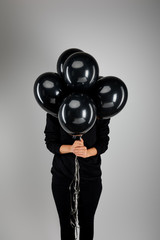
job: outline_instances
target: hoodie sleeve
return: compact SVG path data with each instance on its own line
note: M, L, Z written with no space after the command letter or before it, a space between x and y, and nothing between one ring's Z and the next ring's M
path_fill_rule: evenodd
M46 118L46 126L44 131L45 137L45 143L48 150L54 154L60 154L59 150L61 146L59 137L60 133L59 128L60 130L60 128L59 124L58 119L47 113Z
M110 119L106 119L102 120L98 119L100 120L97 120L97 140L95 144L94 145L94 146L97 150L97 154L99 155L104 153L108 148L109 140L110 140L109 135L109 131L110 133L109 127Z

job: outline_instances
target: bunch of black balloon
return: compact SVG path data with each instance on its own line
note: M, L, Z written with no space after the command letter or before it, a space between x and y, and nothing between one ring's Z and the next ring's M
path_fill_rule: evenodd
M34 95L39 105L46 111L56 117L57 117L63 129L72 136L81 135L85 134L94 125L96 118L103 119L111 118L122 110L127 102L128 94L127 88L125 84L121 79L112 76L104 77L99 77L99 67L97 62L93 56L79 49L72 48L63 52L59 57L57 63L57 73L53 72L42 73L37 79L34 85Z

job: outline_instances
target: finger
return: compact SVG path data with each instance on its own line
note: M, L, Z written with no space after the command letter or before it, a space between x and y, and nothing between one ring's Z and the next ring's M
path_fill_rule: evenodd
M87 156L84 154L78 154L75 156L85 158Z
M81 138L80 140L83 145L84 145L84 140Z
M74 153L77 154L81 154L85 155L86 154L86 150L75 150Z
M87 149L86 146L79 145L75 148Z
M82 146L83 144L83 142L78 140L77 140L73 143L77 146Z
M77 151L79 150L73 152L76 154L83 154L85 152L83 151Z
M76 156L83 157L85 156L85 154L79 153L75 153Z
M88 149L86 147L82 146L77 146L76 148L75 146L75 151L86 151Z
M76 153L75 155L78 157L84 157L84 154Z

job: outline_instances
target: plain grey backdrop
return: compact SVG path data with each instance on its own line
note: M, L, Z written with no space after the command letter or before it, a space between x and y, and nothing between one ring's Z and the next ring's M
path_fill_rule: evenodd
M103 191L95 219L95 240L160 240L160 176L159 172L160 166L160 134L159 130L160 116L159 112L160 72L160 2L156 0L84 0L78 1L66 0L0 0L0 7L0 240L59 240L59 225L58 218L51 192L51 177L50 170L53 156L46 148L44 142L44 133L46 114L44 110L40 108L33 96L33 86L36 79L40 74L49 71L55 72L57 59L64 50L75 47L87 52L95 57L99 65L101 77L111 75L119 77L126 83L129 93L129 99L124 109L117 115L111 119L110 128L110 143L108 151L102 155Z

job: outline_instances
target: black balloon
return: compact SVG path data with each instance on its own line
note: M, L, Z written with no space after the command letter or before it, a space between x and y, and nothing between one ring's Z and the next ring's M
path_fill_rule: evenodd
M64 67L64 71L63 73L64 79L69 87L75 91L85 91L91 87L95 84L97 79L98 79L99 69L98 64L94 58L90 55L87 53L83 52L73 53L70 57L69 56L65 62Z
M95 100L95 96L96 92L97 84L94 84L93 86L89 88L86 92L87 95L94 100ZM102 76L98 76L97 82L100 80L98 79L104 78Z
M60 76L63 77L63 72L64 64L68 57L74 53L78 52L82 52L82 50L75 48L70 48L72 49L68 49L61 54L58 59L57 64L57 71Z
M91 98L89 98L86 94L80 93L72 93L72 94L65 98L62 104L59 109L58 116L58 117L60 124L65 131L69 134L73 136L82 135L89 131L94 124L96 119L96 108Z
M116 77L112 76L107 76L109 77L104 77L98 80L94 89L94 94L93 92L94 98L94 100L96 104L97 110L97 116L102 119L106 119L111 117L115 115L121 111L125 105L127 101L128 97L128 91L126 86L122 80Z
M65 96L64 94L65 90L65 83L60 77L57 73L49 72L47 72L40 75L35 82L34 87L34 95L39 105L46 111L51 114L55 117L58 117L58 111L61 104Z

